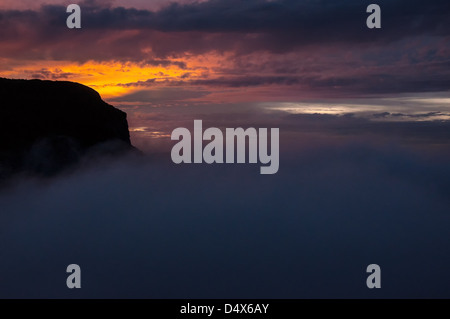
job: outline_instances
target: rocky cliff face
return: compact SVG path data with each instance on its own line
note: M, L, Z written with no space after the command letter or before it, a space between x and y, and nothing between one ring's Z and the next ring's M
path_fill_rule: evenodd
M94 153L125 151L133 149L130 142L126 113L104 102L96 91L81 84L70 82L34 80L15 80L0 78L0 177L8 175L14 172L25 171L46 175L56 173L68 166L79 161L85 154Z

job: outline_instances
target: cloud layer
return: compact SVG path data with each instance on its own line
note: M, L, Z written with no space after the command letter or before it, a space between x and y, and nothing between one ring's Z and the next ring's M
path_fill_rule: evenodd
M169 163L169 155L143 162L134 160L110 164L104 163L48 183L37 181L22 182L0 195L1 212L0 251L2 257L0 294L2 298L32 297L47 298L368 298L448 298L449 274L448 197L450 174L448 167L393 148L350 145L344 148L320 147L313 152L282 153L280 172L270 177L259 175L257 165L176 166ZM378 263L382 268L382 289L373 292L365 286L367 264ZM75 291L66 288L66 266L73 263L80 264L82 271L82 288Z
M367 2L348 0L336 4L332 1L256 0L244 1L213 0L193 3L175 3L153 10L112 6L109 2L82 1L82 30L68 30L65 24L67 14L63 5L42 5L39 10L0 10L0 57L17 61L50 60L70 61L80 63L95 61L99 63L114 61L144 65L165 65L186 69L184 77L158 79L154 77L140 78L137 82L110 83L116 85L140 86L144 83L159 86L178 85L209 87L227 87L238 88L251 86L264 87L270 86L293 87L302 94L338 96L447 91L450 86L449 64L450 48L449 42L450 28L447 18L450 10L448 3L443 0L428 1L426 6L417 1L379 1L382 11L382 29L369 30L365 23ZM192 59L199 59L204 56L215 56L217 61L213 64L200 62L193 66Z

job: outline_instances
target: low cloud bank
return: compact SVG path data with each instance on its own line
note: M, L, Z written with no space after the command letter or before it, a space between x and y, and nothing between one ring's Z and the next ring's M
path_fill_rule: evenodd
M344 147L320 146L308 151L282 153L279 173L269 176L259 174L257 165L176 165L171 163L169 155L124 159L113 162L101 162L58 178L44 180L22 180L0 193L0 237L0 297L5 298L117 298L443 298L449 298L449 215L450 168L436 160L424 159L411 152L400 149L353 144ZM380 264L382 272L382 289L371 290L366 287L366 266L373 263ZM66 287L66 266L73 263L80 264L82 273L82 289L71 290Z

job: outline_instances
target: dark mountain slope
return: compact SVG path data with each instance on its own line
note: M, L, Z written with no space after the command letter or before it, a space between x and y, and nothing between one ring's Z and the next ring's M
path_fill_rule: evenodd
M12 173L22 171L47 175L55 173L77 162L85 155L93 152L97 154L102 153L102 149L106 152L119 152L134 149L130 142L126 113L104 102L96 91L81 84L70 82L31 80L15 80L0 78L0 175L6 176Z

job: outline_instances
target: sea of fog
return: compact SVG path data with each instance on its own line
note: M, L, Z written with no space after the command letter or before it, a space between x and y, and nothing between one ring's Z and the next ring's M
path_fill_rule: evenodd
M173 164L168 153L100 161L51 179L22 178L0 191L0 298L394 298L450 298L450 264L450 168L443 162L419 156L410 150L393 147L378 147L355 143L338 147L317 147L304 151L280 153L280 170L275 175L259 175L259 164ZM81 289L68 289L66 268L70 263L81 266ZM381 289L368 289L366 266L377 263L381 268Z

